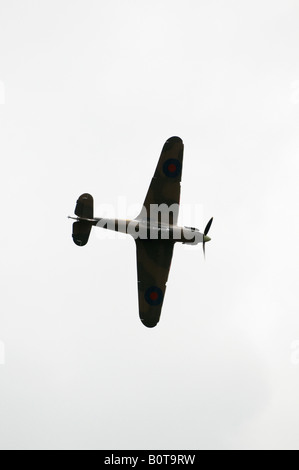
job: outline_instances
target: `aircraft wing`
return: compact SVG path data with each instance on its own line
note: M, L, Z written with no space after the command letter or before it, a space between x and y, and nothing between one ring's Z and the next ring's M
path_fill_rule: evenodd
M142 211L136 219L145 218L150 218L150 208L151 204L161 205L165 203L168 207L176 203L176 208L173 212L173 216L168 217L170 224L177 224L179 207L181 180L183 160L183 152L184 148L183 141L178 137L171 137L164 145L153 177L145 199ZM155 219L153 216L151 220Z
M140 318L144 325L150 328L155 326L159 321L165 293L173 252L174 242L169 240L158 240L136 239L137 257L138 294L139 300L139 312Z

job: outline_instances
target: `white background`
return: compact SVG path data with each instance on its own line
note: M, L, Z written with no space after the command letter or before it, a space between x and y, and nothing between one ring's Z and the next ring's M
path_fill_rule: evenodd
M0 0L0 18L1 286L0 343L5 346L5 364L0 366L0 448L5 449L87 448L112 449L179 449L298 448L299 326L298 280L299 270L298 174L299 74L299 3L294 0L225 1L41 0ZM203 206L202 221L191 215L180 222L203 229L210 216L215 217L205 263L201 251L176 245L161 321L155 329L147 329L139 322L134 239L124 236L117 239L104 239L94 231L86 248L76 247L71 238L71 222L65 218L73 213L77 196L86 191L94 196L97 217L102 204L111 204L111 216L135 216L137 212L113 213L121 197L129 208L141 206L164 142L171 135L179 135L185 142L185 152L181 204Z

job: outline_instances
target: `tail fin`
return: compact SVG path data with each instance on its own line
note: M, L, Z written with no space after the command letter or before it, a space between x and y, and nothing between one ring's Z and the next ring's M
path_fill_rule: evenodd
M93 223L85 220L79 220L73 224L73 231L72 235L74 243L79 246L85 246L88 242L91 230ZM75 214L80 218L93 219L93 197L89 194L85 193L80 196L77 202L75 210Z

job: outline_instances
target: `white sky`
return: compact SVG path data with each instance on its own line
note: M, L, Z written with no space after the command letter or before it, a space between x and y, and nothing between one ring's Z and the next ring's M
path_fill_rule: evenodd
M0 0L0 131L2 222L1 240L0 389L0 449L92 448L107 449L195 449L298 448L299 326L298 275L299 237L298 205L299 97L299 3L294 0L225 1L41 0ZM203 227L211 216L215 217L205 263L201 251L176 245L161 321L155 329L147 329L139 322L135 250L134 240L124 236L114 240L104 238L94 231L86 248L79 248L71 241L71 224L65 217L72 214L77 197L85 191L94 195L97 217L102 204L110 204L113 212L121 197L128 207L141 206L165 139L178 134L186 143L182 187L182 204L203 207L201 220L192 215L180 219L182 224Z

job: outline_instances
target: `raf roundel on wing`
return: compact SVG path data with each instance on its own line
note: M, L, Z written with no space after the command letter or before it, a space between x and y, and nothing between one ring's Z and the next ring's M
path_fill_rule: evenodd
M155 286L151 286L153 287L148 288L145 293L145 298L148 303L153 306L161 304L161 303L163 299L163 295L162 291L159 287Z
M167 160L166 160L163 166L163 171L166 176L174 178L179 176L181 172L181 164L179 160L175 159L169 159Z

